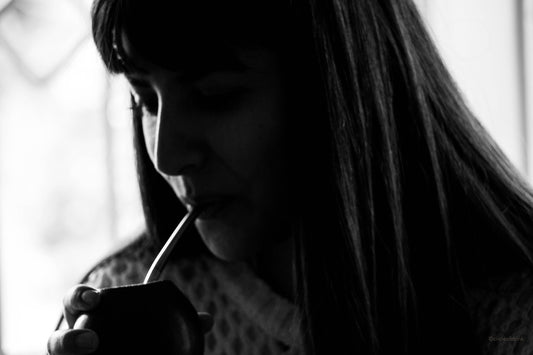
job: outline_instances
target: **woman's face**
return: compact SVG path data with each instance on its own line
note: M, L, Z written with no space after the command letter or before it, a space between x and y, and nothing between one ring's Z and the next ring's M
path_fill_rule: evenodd
M127 73L135 102L143 111L142 125L147 149L156 170L165 178L183 205L190 209L198 204L206 207L196 222L196 226L206 246L218 257L228 260L246 259L271 247L288 236L290 185L289 161L291 157L288 130L287 97L280 62L275 53L266 49L235 50L235 61L222 61L214 58L203 61L199 66L172 71L149 62L123 37L124 48L136 69Z

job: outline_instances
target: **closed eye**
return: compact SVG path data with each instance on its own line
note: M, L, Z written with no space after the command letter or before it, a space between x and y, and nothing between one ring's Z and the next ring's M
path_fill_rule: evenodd
M234 107L240 102L239 100L246 90L246 76L242 72L232 71L217 71L206 73L199 75L193 80L183 80L180 85L183 89L183 93L189 93L182 97L182 104L194 109L212 111L226 111ZM141 109L143 116L156 116L158 112L159 101L157 93L149 82L137 77L127 76L132 91L133 101L135 108Z
M156 116L158 111L158 100L157 95L153 94L152 94L148 96L142 96L139 101L138 105L143 109L143 112L145 112L152 116Z
M134 106L143 110L143 116L145 112L150 115L156 115L158 110L158 97L156 92L151 88L149 84L141 80L133 78L128 78L129 83L130 81L132 95L134 100L133 101Z

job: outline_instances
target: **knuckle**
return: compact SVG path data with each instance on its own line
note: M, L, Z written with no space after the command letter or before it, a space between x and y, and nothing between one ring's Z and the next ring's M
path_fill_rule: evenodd
M91 287L84 285L76 285L70 289L66 294L63 301L64 306L67 311L71 313L75 313L79 311L87 310L93 307L89 304L82 298L83 293L88 290L97 291Z
M72 309L75 303L76 299L75 299L78 292L78 286L74 286L68 290L63 299L63 303L66 309L68 310Z

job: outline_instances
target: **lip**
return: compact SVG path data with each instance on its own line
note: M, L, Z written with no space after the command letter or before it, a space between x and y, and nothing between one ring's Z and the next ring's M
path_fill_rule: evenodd
M182 202L186 204L188 211L195 207L200 207L203 209L197 219L200 220L207 220L216 218L219 214L226 206L230 204L233 199L228 197L216 196L217 197L197 197L193 198L187 197L181 198Z

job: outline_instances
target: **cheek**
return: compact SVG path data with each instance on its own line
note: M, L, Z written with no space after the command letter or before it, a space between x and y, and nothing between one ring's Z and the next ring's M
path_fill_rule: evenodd
M249 127L250 136L245 143L254 154L248 158L245 165L249 167L251 174L250 178L262 184L268 184L270 189L280 188L283 183L285 172L285 168L290 158L288 152L288 135L287 114L281 98L274 97L249 114L251 118L256 120L255 124Z
M240 177L248 181L258 179L269 170L273 163L282 159L281 153L284 140L283 136L285 130L283 126L281 110L277 106L254 105L245 108L227 120L223 120L219 127L217 134L218 137L213 140L216 145L213 149Z
M248 149L253 152L253 156L250 156L246 163L250 174L250 180L256 183L257 187L263 190L268 190L264 193L270 193L276 190L276 194L282 192L285 180L285 174L288 156L286 154L286 140L284 139L285 131L283 126L276 125L263 125L258 127L256 139L252 140L247 143Z
M225 125L220 127L220 134L219 145L214 150L219 152L221 158L246 188L246 194L253 206L259 208L256 212L263 215L268 214L266 209L271 210L286 198L287 192L290 188L287 174L290 157L288 153L288 135L287 114L278 90L275 94L265 95L250 103L230 120L225 121ZM250 211L256 209L251 207Z

